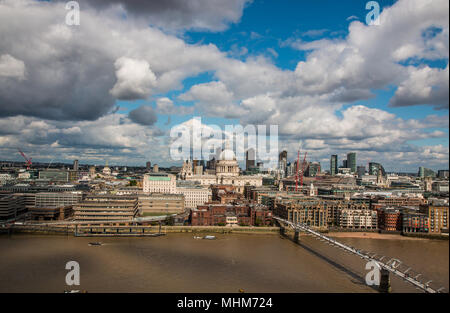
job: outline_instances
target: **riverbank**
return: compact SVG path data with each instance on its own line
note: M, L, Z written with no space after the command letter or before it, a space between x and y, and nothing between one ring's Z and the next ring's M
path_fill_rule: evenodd
M253 227L241 226L235 227L213 226L163 226L162 232L173 233L218 233L227 234L231 233L240 234L279 234L279 227Z
M162 226L161 233L194 233L205 234L209 233L226 234L279 234L279 227L253 227L247 226L243 227L241 226L235 227L213 226ZM9 235L22 233L26 234L51 235L75 235L75 227L47 226L21 226L19 227L15 227L7 230L5 229L4 235ZM159 226L149 226L148 233L157 233L159 230ZM112 227L105 226L103 228L107 229ZM95 234L90 234L90 236L95 236ZM125 235L121 233L120 235Z
M326 234L327 236L337 238L354 238L371 239L394 240L428 240L433 239L448 240L448 236L437 235L421 234L406 234L402 235L398 234L391 234L371 232L331 232Z

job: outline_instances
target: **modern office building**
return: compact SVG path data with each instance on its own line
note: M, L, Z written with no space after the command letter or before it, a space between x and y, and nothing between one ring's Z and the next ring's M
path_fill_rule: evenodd
M72 211L72 206L61 206L59 207L35 207L28 209L29 213L30 219L35 220L63 220L72 216L73 210Z
M357 170L356 165L356 153L352 152L347 154L347 165L346 167L351 169L351 173L356 173Z
M421 178L432 177L432 178L436 177L436 173L432 170L424 167L419 167L418 177L419 176Z
M338 171L338 156L336 155L331 155L330 166L330 174L333 176L337 175Z
M53 169L49 169L47 170L39 171L39 179L62 182L68 182L69 178L69 174L68 171L64 170Z
M251 169L255 167L255 158L256 160L255 150L252 148L251 148L246 151L246 171L250 171Z
M152 162L148 161L146 163L146 169L147 171L151 171L151 163Z
M308 177L314 177L321 173L321 167L320 162L310 162L307 167L307 168L305 172L305 176Z
M365 175L366 170L365 166L357 166L357 172L358 178L360 178Z
M64 192L60 193L54 192L43 192L41 193L36 193L35 198L35 207L49 207L47 208L66 206L71 206L78 203L82 200L82 193L76 193Z
M145 216L146 215L150 215L156 213L173 214L177 214L185 212L185 205L184 196L180 194L169 194L153 193L151 194L139 194L138 199L139 215Z
M278 165L279 169L282 174L282 177L286 177L287 167L287 151L285 150L279 154L279 161Z
M443 179L448 179L449 177L449 170L438 170L438 178Z
M111 223L118 224L123 223L127 224L138 214L138 199L136 195L125 196L101 195L90 194L92 195L87 195L83 201L73 206L74 217L75 221L103 223Z
M26 212L26 210L24 202L24 198L18 195L7 194L9 195L0 195L0 220L11 220L20 216Z
M386 173L384 168L381 164L373 162L369 162L369 175L373 175L377 176L378 175L380 170L381 170L382 176L386 176Z
M74 171L78 171L79 169L79 162L78 160L74 160L73 165L73 169Z

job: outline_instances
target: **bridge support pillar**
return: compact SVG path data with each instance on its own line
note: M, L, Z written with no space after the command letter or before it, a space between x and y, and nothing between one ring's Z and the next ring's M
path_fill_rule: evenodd
M299 230L295 230L294 237L293 241L298 244L300 242L299 237Z
M280 226L280 235L284 237L285 235L285 229L281 224Z
M385 269L381 269L380 272L380 279L379 292L382 293L390 293L391 290L389 273L390 272Z

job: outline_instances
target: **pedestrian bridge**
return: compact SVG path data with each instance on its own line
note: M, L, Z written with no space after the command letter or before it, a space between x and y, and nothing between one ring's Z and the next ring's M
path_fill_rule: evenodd
M357 256L369 262L372 261L376 262L380 266L382 276L391 273L401 278L406 282L413 285L419 289L427 293L442 293L446 290L442 287L438 288L432 280L425 279L421 273L415 271L396 258L389 258L356 248L350 246L337 241L318 232L303 224L295 223L286 220L278 217L274 217L279 223L291 227L294 231L294 241L298 241L299 232L303 232L312 236L319 240L344 251ZM388 285L385 291L390 287Z

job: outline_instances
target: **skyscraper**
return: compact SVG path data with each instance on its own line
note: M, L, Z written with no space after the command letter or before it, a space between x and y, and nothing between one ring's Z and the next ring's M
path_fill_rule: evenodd
M336 175L338 172L338 156L336 155L331 155L330 166L330 172L332 176Z
M378 174L381 169L381 173L384 177L386 174L384 167L381 164L373 162L370 162L369 165L369 175L378 175Z
M360 178L365 175L366 168L364 167L366 166L357 166L357 174L359 178Z
M146 170L149 171L151 170L151 163L152 162L148 161L146 163Z
M284 177L286 175L287 163L287 151L285 150L279 154L279 168L282 172Z
M73 169L74 171L78 171L79 165L79 164L78 160L74 160L73 165Z
M356 173L357 168L356 167L356 153L352 152L347 154L347 167L351 169L351 173Z
M246 151L246 171L248 171L251 167L255 167L255 150L252 148L251 148Z

